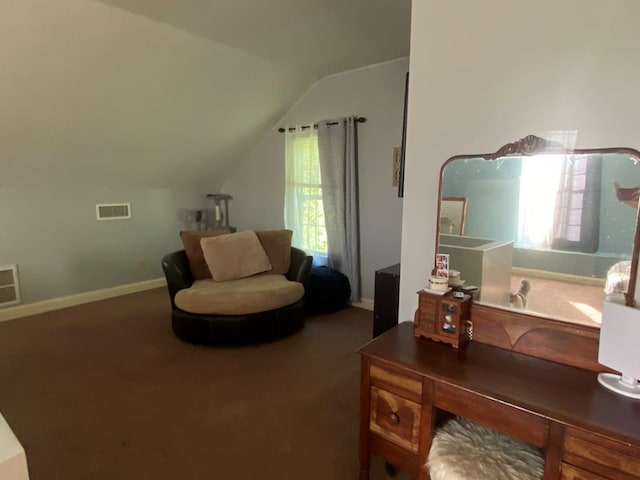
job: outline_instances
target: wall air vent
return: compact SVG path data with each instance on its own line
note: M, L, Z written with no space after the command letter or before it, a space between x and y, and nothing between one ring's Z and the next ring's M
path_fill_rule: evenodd
M106 220L129 219L131 218L131 207L130 203L120 203L118 204L97 204L96 207L97 220Z
M0 266L0 307L12 305L20 303L20 295L18 278L17 265L10 265L6 266Z

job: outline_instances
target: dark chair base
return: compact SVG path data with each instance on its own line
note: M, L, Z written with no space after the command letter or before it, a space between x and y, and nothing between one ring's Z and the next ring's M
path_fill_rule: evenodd
M304 299L294 304L274 310L246 315L231 316L217 315L202 315L190 313L176 308L172 310L172 327L176 336L190 343L212 345L240 345L267 341L277 339L288 335L304 327L305 318Z

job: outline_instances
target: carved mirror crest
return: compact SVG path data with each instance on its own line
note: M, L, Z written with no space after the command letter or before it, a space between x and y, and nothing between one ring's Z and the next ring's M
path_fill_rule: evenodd
M475 301L487 305L594 327L599 327L602 304L605 295L618 296L628 305L633 305L638 263L638 196L640 192L640 152L629 148L569 149L559 143L531 135L518 141L507 144L494 153L454 156L444 164L441 171L437 253L449 253L451 268L460 271L466 287L476 286ZM443 228L442 214L449 211L451 198L464 199L464 230Z

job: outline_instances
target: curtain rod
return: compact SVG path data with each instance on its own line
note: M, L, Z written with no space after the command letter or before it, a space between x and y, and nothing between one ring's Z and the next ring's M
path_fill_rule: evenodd
M313 128L318 128L318 124L314 124L312 125L308 125L299 127L290 127L289 126L288 131L294 131L298 128L304 129ZM365 123L367 119L365 118L367 117L357 117L356 116L355 121L359 123ZM285 127L281 127L277 130L283 134L287 129L283 128ZM336 125L339 123L337 122L330 122L326 124L329 125Z

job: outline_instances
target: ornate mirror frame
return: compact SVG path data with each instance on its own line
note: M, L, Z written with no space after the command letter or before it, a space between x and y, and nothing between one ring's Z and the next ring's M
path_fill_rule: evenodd
M483 304L474 303L472 308L473 340L516 352L596 371L608 370L597 362L600 331L597 327L571 323L551 318ZM442 166L440 172L436 241L436 253L439 247L441 206L444 172L447 165L455 160L466 159L483 159L490 161L512 156L530 156L542 154L579 154L627 154L640 159L640 152L631 148L568 149L563 145L531 134L517 141L506 144L494 153L452 156ZM625 299L626 306L634 306L640 244L640 207L636 214L636 223L631 262L631 273Z

